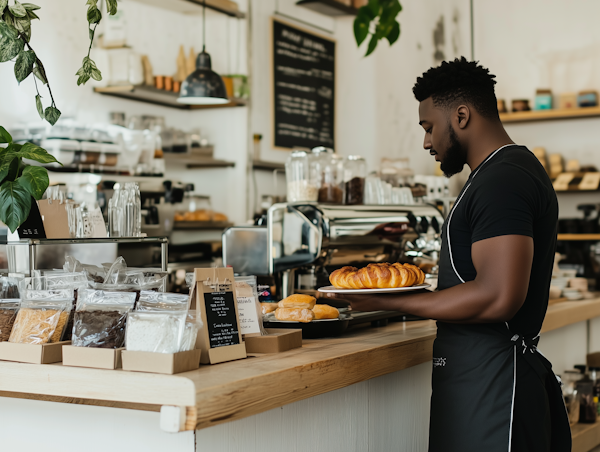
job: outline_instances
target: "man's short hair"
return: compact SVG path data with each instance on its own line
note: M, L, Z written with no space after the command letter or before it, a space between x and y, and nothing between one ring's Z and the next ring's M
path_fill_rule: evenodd
M435 106L446 108L452 108L462 103L471 105L481 116L491 119L499 119L497 104L494 88L496 75L489 74L489 70L479 65L477 61L469 61L464 57L449 62L443 61L440 66L430 69L418 78L413 88L413 93L419 102L431 97Z

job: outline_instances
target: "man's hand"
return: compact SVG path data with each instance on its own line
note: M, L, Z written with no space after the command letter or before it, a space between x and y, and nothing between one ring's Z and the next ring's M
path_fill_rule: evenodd
M477 272L476 279L439 292L398 294L394 295L369 295L337 296L349 301L354 309L362 311L375 310L393 310L422 317L457 323L491 323L509 321L518 311L526 299L534 251L534 246L532 237L517 235L506 235L479 241L472 245L472 260Z

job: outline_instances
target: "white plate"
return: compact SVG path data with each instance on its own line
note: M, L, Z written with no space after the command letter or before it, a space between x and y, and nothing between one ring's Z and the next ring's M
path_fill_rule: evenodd
M395 288L368 289L338 289L333 286L329 286L323 287L318 289L319 292L324 293L347 294L362 294L385 293L396 293L408 291L412 291L430 287L430 284L420 284L415 286Z

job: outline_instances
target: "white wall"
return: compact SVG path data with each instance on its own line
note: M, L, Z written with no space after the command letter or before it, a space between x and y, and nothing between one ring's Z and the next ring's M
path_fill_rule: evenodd
M600 29L597 25L597 18L600 13L600 3L593 0L574 0L567 2L560 0L506 0L500 3L488 0L474 0L475 22L475 56L497 76L497 96L507 100L522 98L533 99L537 88L549 88L556 94L586 90L600 90ZM579 159L582 165L594 164L600 169L600 148L596 131L600 126L600 118L591 118L560 121L553 121L507 125L506 130L516 142L530 147L543 146L550 153L559 153L569 159ZM570 194L559 196L561 217L581 216L574 208L579 203L600 201L597 194L577 195Z

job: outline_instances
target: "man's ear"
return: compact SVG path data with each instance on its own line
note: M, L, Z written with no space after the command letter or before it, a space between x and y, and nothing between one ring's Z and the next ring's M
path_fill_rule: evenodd
M470 110L468 106L466 105L461 105L457 108L456 112L458 121L458 127L461 129L465 129L467 126L469 122L470 118Z

